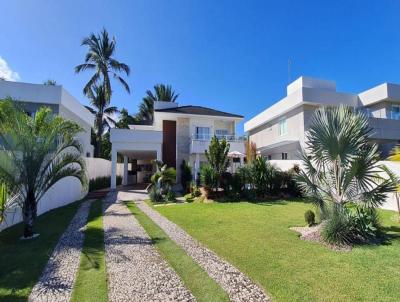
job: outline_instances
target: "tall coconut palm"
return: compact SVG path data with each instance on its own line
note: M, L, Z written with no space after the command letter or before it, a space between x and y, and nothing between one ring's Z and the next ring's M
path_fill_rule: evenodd
M25 114L23 110L18 109L11 100L0 101L0 138L1 142L0 163L0 182L4 183L10 191L18 196L17 204L22 208L24 227L24 237L32 237L34 233L34 224L37 214L37 205L43 196L52 186L65 177L73 177L77 179L85 186L87 183L85 171L85 163L81 156L82 150L81 145L74 138L82 129L76 123L66 120L59 116L54 116L49 108L42 108L32 117Z
M139 120L151 122L153 121L154 106L154 102L156 101L171 102L175 102L179 96L179 94L176 94L172 89L171 85L158 84L154 86L154 93L149 90L146 91L146 95L143 99L139 107L139 112L137 116Z
M130 88L126 81L119 75L124 72L128 77L130 73L129 66L120 62L114 58L116 43L116 41L114 37L110 39L107 31L103 29L100 34L96 35L93 33L83 39L81 45L89 48L85 58L85 62L75 67L75 72L79 73L86 70L94 70L95 72L83 89L84 94L88 93L93 85L100 82L103 82L105 87L105 94L106 100L110 100L112 92L110 79L110 75L119 82L120 82L127 92L130 93Z
M361 113L356 113L348 107L342 105L334 108L321 108L315 111L310 127L306 135L306 147L302 154L304 167L297 177L297 181L306 194L310 197L322 208L328 203L341 207L350 202L354 202L360 205L371 208L377 207L383 203L387 194L395 189L395 184L390 177L390 171L384 166L379 164L379 153L377 144L367 142L372 129L368 126L368 118Z
M119 112L116 106L110 106L110 101L105 97L106 91L105 85L98 85L94 84L89 90L87 94L90 100L91 107L87 106L86 107L91 113L95 115L95 133L96 137L95 152L95 157L100 157L102 150L102 136L106 130L108 130L117 122L113 119L113 115Z

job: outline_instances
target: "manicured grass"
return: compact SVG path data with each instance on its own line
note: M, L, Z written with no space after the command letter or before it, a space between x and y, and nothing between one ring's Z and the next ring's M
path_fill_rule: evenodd
M85 239L81 255L80 264L75 285L74 288L71 301L76 302L82 301L89 302L91 301L96 302L108 301L107 288L107 282L105 262L104 239L103 225L102 204L102 200L98 200L92 203L88 219L88 223L85 233Z
M300 202L275 201L256 204L247 202L233 203L191 204L153 207L158 211L182 227L201 242L229 261L265 288L275 301L399 301L400 285L400 224L394 220L395 213L390 211L380 211L382 222L393 237L389 244L377 246L357 246L349 253L333 251L317 243L306 242L299 239L297 234L288 228L292 226L304 225L304 212L313 207L309 204Z
M222 289L214 280L210 278L206 272L199 266L178 246L146 215L136 207L135 203L127 203L129 209L138 220L143 227L154 242L156 247L159 252L178 274L181 278L185 285L192 293L196 298L198 302L208 302L229 301L227 294Z
M41 235L35 239L24 241L20 240L23 230L22 224L16 225L0 233L0 301L8 302L21 301L26 301L33 287L38 280L58 240L69 224L81 202L77 202L72 204L50 211L38 217L35 227L36 232Z

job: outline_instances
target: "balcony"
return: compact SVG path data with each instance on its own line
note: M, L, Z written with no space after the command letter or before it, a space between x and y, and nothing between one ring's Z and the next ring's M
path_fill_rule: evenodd
M207 134L193 134L191 137L191 145L190 152L193 154L197 153L204 154L206 149L208 149L211 139L214 136ZM240 152L244 154L245 152L245 138L236 136L233 134L226 135L216 135L217 138L221 140L224 139L230 144L230 151L236 151Z

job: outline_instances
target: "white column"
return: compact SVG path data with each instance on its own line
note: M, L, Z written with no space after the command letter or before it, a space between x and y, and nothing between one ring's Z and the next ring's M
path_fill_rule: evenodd
M162 155L161 146L157 148L157 154L156 157L157 155L157 160L160 161L162 160Z
M125 187L128 183L128 156L125 155L124 158L124 165L123 169L124 167L123 174L123 184Z
M116 151L113 147L112 149L111 160L112 161L111 166L111 188L110 188L112 191L116 189L116 174L117 156L117 149Z
M200 162L199 153L196 153L195 160L195 180L196 182L198 177L198 173L200 170Z
M244 162L244 157L242 156L240 156L240 166L243 166Z

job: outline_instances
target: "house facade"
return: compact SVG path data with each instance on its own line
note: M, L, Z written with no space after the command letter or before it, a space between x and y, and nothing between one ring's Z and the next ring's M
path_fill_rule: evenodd
M93 157L93 147L91 144L91 128L94 124L94 116L78 101L67 91L61 85L48 85L6 81L4 80L0 80L0 99L4 99L9 97L14 101L18 103L28 115L33 116L37 110L44 106L51 108L54 114L58 114L66 119L73 120L85 130L78 134L77 138L80 142L83 148L83 153L85 157Z
M369 120L370 126L373 130L369 140L378 144L382 158L386 158L393 147L400 142L400 85L385 83L358 94L338 92L334 81L324 80L307 77L301 77L287 86L287 95L282 99L248 121L244 125L244 129L248 136L250 141L255 143L259 153L267 159L290 160L299 159L299 152L305 145L305 133L309 127L313 113L319 106L336 106L344 104L365 113Z
M181 106L177 103L167 102L155 102L154 119L152 125L132 125L127 129L111 129L110 140L112 144L112 171L111 188L115 190L116 182L116 163L118 154L124 158L124 170L123 185L150 182L150 176L155 171L151 161L155 159L162 161L170 167L174 167L177 172L177 181L179 182L181 176L180 166L184 159L191 166L194 179L198 177L200 166L206 162L205 151L208 147L211 139L215 134L220 139L224 138L229 142L231 154L240 154L231 159L232 164L243 162L245 149L244 140L236 136L236 125L242 120L243 116L224 112L200 106Z

